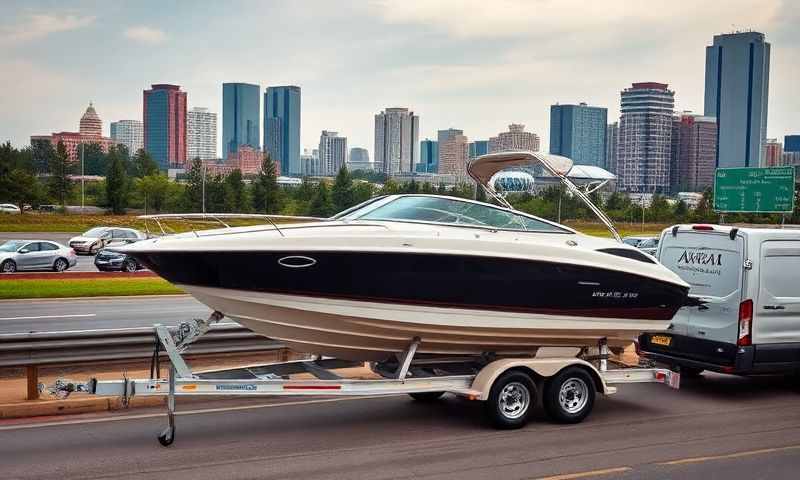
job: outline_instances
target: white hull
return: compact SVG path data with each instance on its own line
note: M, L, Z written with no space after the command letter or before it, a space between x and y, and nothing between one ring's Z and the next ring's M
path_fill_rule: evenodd
M300 296L184 285L179 285L200 301L259 334L281 341L297 351L354 360L382 360L394 353L403 352L415 336L421 338L419 353L444 354L480 354L486 352L505 354L530 352L541 346L588 346L605 337L611 346L627 346L641 331L665 329L670 320L654 320L566 316L393 304Z

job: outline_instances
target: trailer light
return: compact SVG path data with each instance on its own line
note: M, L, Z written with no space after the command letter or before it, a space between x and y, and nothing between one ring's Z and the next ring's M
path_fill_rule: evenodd
M693 230L702 231L712 231L714 230L713 226L704 224L700 225L693 225L692 228Z
M748 346L752 345L752 332L753 310L753 301L749 299L741 302L739 309L739 331L737 343L738 346Z
M664 372L658 371L655 374L655 379L663 382L665 380L666 376L666 375Z

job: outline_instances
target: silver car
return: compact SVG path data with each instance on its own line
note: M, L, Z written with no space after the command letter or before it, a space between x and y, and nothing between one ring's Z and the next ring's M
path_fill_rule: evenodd
M73 249L52 241L36 240L10 240L0 245L0 273L12 273L20 270L52 270L58 272L64 271L77 264L77 256Z
M93 255L103 248L110 245L129 243L135 242L147 238L144 233L136 229L116 227L95 227L80 235L69 240L69 246L74 249L77 253L85 253Z

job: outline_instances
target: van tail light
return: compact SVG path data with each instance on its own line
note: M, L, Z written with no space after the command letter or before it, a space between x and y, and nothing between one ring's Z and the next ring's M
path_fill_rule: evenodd
M748 346L752 345L753 301L748 299L740 303L739 312L739 331L737 343L738 346Z

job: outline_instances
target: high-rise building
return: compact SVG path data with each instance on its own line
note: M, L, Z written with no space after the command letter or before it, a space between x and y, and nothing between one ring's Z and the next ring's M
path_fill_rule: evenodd
M110 134L112 139L117 143L125 146L131 156L135 155L139 150L143 149L143 125L141 121L137 120L121 120L110 123Z
M800 151L784 151L782 158L781 166L796 166L796 167L800 166Z
M619 127L618 121L607 125L606 134L606 160L604 168L612 173L616 173L617 169L617 147Z
M165 170L172 168L185 168L187 161L187 132L186 128L187 108L187 93L180 90L180 86L168 84L153 84L150 90L143 90L143 114L144 148L158 164L160 169Z
M319 148L319 158L323 176L332 176L336 175L345 163L347 155L347 138L338 136L338 132L323 130L320 135Z
M301 175L300 152L301 98L301 89L297 86L276 86L267 88L264 97L264 148L276 162L280 163L280 168L284 175Z
M706 116L717 118L718 132L718 141L716 167L757 167L762 164L763 146L766 138L770 53L770 44L766 42L764 34L756 32L739 32L714 36L712 46L706 47L706 56L704 112Z
M419 160L417 149L419 134L419 117L407 108L388 108L375 116L375 146L374 157L375 169L390 175L410 173L414 171Z
M102 122L91 102L79 121L79 132L55 132L50 135L35 135L31 136L31 145L34 146L47 142L51 143L53 148L56 148L59 142L64 144L70 161L75 162L79 161L79 145L93 143L99 145L104 152L108 152L109 147L117 143L114 139L102 136ZM46 165L40 165L43 171L46 171Z
M772 167L781 166L782 162L782 157L784 152L783 145L775 139L767 139L764 146L764 162L763 166L768 167Z
M352 147L349 153L349 157L347 163L347 167L350 171L361 170L372 170L372 163L370 162L368 150L366 148L358 147Z
M786 135L784 138L784 152L800 152L800 135Z
M446 137L443 141L439 143L439 166L438 173L444 175L452 175L461 180L466 179L467 175L467 163L469 159L469 150L467 137L462 134L454 134Z
M699 192L713 185L715 172L717 130L715 118L686 113L673 116L672 149L672 159L670 169L671 189L674 193L681 192Z
M439 161L439 156L438 141L429 139L425 139L420 142L420 161L417 165L417 171L421 173L438 173Z
M606 164L606 142L607 108L588 106L585 102L577 105L551 105L550 116L550 153L564 156L570 158L576 165L590 165L605 168Z
M534 133L524 131L525 126L521 124L510 124L508 132L501 132L495 137L490 137L488 148L490 153L520 150L538 152L540 147L540 138Z
M469 154L470 158L476 158L480 156L485 155L489 153L489 140L477 140L469 143Z
M260 86L255 84L239 83L223 83L223 103L222 118L223 123L222 154L223 158L227 158L231 153L235 153L240 145L248 145L256 149L260 149L260 92Z
M619 127L616 164L617 185L620 190L632 193L656 193L667 194L670 190L670 170L672 146L672 128L674 104L674 92L667 89L668 85L655 82L636 83L621 92L621 115Z
M189 161L198 158L202 160L213 160L217 158L217 114L213 112L209 112L207 108L195 107L187 112L187 152ZM230 150L224 158L228 158L231 153L237 153Z
M302 175L307 176L321 176L321 169L319 160L318 149L309 150L305 148L301 157L301 161Z

